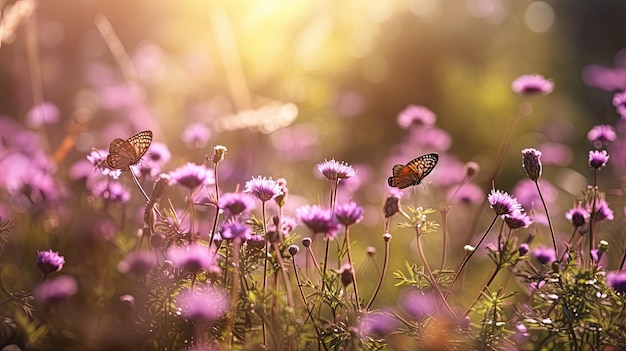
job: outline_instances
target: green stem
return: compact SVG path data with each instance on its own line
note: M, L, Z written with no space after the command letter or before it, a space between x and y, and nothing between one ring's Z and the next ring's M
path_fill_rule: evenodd
M474 249L467 255L466 255L459 268L456 272L448 290L445 295L446 300L452 291L455 284L461 272L469 260L478 249L480 245L493 227L496 221L499 216L497 214L492 221L488 228Z
M548 222L554 249L555 253L555 257L559 257L558 252L555 235L548 210L547 205L543 197L538 181L535 181L535 184L545 211Z

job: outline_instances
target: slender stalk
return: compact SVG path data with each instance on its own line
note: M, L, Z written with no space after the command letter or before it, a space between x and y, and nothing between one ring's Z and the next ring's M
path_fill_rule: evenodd
M349 226L345 226L345 237L346 249L349 263L353 273L352 276L352 281L355 293L355 296L356 304L358 312L361 312L360 298L359 295L358 287L357 283L356 272L354 269L353 259L352 259L350 242L349 235Z
M441 299L443 304L446 309L454 319L456 319L456 315L452 310L442 293L440 288L434 276L426 259L421 241L421 233L420 228L416 225L416 242L418 253L422 262L427 275L432 287L437 293Z
M382 273L381 273L376 287L368 303L365 308L365 311L369 310L375 299L381 287L385 277L388 265L390 244L391 235L385 238L385 253L384 257Z
M230 342L230 348L232 349L234 343L235 333L234 329L235 317L237 313L237 308L239 299L240 277L239 279L240 255L240 250L241 242L240 238L236 238L233 242L232 250L233 262L233 270L231 304L231 310L229 315L228 324L228 330L231 335Z
M304 305L305 310L306 310L309 317L310 318L316 332L318 340L326 351L328 351L326 346L322 341L322 336L320 331L317 325L310 309L309 309L307 300L305 295L302 289L302 285L299 276L297 266L295 260L295 256L292 256L292 263L296 280Z
M294 303L293 296L289 279L286 268L283 261L281 252L277 242L272 243L282 275L283 282L285 286L287 301L289 307L294 308Z
M325 286L325 278L327 269L328 259L329 247L330 241L327 237L326 239L325 252L322 273L322 278L321 293L323 297Z
M216 206L216 210L212 227L209 244L209 248L213 245L213 241L215 232L216 232L219 215L219 207ZM219 201L218 170L218 163L214 163L214 167L215 189L215 195L216 203Z
M490 225L476 246L473 251L466 255L459 268L456 272L448 290L445 295L446 300L452 291L455 284L461 272L469 260L478 249L480 245L493 227L496 221L499 216L497 214L492 221Z
M591 250L593 250L595 246L595 233L594 229L595 225L596 210L597 190L597 176L599 170L595 169L594 174L594 182L592 192L593 199L592 200L592 204L589 224L590 222L589 233L589 253L590 263L593 262L593 258L591 256Z
M267 292L267 273L268 253L268 249L269 245L266 227L266 211L265 200L262 203L262 219L263 231L265 239L265 251L262 288L263 290L263 299L265 299ZM262 304L263 313L261 315L262 324L263 344L267 348L267 335L265 317L265 304Z
M548 210L547 205L543 197L538 181L534 181L537 189L546 214L553 244L553 246L555 253L555 257L559 257L558 252L555 235L550 217Z

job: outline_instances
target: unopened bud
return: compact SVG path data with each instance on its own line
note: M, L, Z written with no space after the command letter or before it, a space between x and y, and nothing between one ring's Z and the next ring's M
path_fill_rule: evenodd
M389 242L391 240L392 236L390 233L385 233L383 236L383 238L385 242Z
M468 254L474 251L476 249L473 246L469 245L465 245L463 249L464 249L465 253Z
M601 251L605 252L608 251L608 245L609 245L607 241L603 240L601 240L598 245L598 249Z
M392 217L394 215L399 212L399 198L396 196L392 195L388 197L387 197L383 210L384 214L386 218Z
M472 178L478 174L480 170L480 166L475 162L471 161L465 164L464 167L465 176L468 178Z
M288 247L288 251L291 256L295 256L299 251L299 247L296 245L291 245Z
M344 287L346 287L350 285L353 281L353 272L352 268L349 264L345 264L340 272L340 279Z
M307 237L306 237L302 239L302 245L307 248L309 248L310 247L312 242L311 238Z
M369 246L366 248L366 252L368 256L373 257L376 253L376 248L371 246Z

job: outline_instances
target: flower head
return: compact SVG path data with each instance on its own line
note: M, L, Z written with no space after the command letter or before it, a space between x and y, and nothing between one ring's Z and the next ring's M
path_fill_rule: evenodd
M583 225L588 221L590 217L590 213L579 203L574 207L567 211L565 215L567 219L571 222L574 227L579 227Z
M609 125L596 125L589 131L587 135L587 139L592 143L593 143L594 147L599 148L612 142L616 140L617 136L614 127Z
M243 192L250 193L263 202L268 201L282 194L281 188L279 184L270 177L269 179L264 177L259 176L258 178L254 178L246 183L245 188Z
M521 206L515 198L511 197L508 193L498 190L493 189L488 196L488 200L492 208L493 208L497 215L503 215L510 214L514 212L519 212L522 210Z
M626 89L625 91L619 92L614 95L612 102L618 112L622 118L626 118Z
M609 220L614 220L614 215L613 211L609 208L608 203L603 199L597 199L595 203L595 212L594 221ZM587 210L590 214L592 212L591 208L591 204L588 204Z
M201 270L210 270L215 264L215 257L206 246L198 244L192 244L188 246L174 246L169 249L166 256L172 263L176 267L188 272L197 272Z
M317 165L319 171L329 180L338 180L350 178L354 176L356 172L351 166L343 162L338 162L333 159L332 160L323 162Z
M531 180L536 181L541 177L542 167L540 158L542 154L540 151L532 148L522 150L523 159L522 157L522 164L525 171L528 176Z
M435 114L429 109L422 106L410 105L399 113L397 117L397 122L400 127L406 129L414 125L419 126L430 126L434 124L436 120Z
M103 198L110 201L114 202L127 203L130 199L130 191L127 189L120 183L116 181L112 181L105 179L94 184L92 188L92 194L96 197Z
M214 184L214 175L210 170L203 165L199 165L192 163L187 163L187 164L174 170L169 173L170 179L170 185L178 184L189 189L194 189L201 185Z
M607 273L606 277L606 281L608 285L616 291L625 295L626 291L626 271L615 271Z
M254 199L248 194L244 193L224 193L220 198L218 202L218 208L224 211L225 216L235 216L244 213L246 213L254 209L255 205Z
M344 287L345 288L352 284L354 276L354 271L350 264L346 262L341 268L339 272L341 282Z
M49 124L48 125L56 123L60 117L60 112L58 108L52 103L47 101L35 106L29 110L26 116L26 121L29 126L34 128L38 128L45 124Z
M196 289L192 290L186 289L179 293L176 299L176 304L181 310L183 316L191 320L201 320L213 322L222 317L228 311L229 301L229 297L224 291L217 287L211 286L206 286L201 289Z
M65 263L64 257L59 255L57 251L47 250L49 251L37 251L37 265L42 272L42 273L47 274L60 271Z
M401 192L394 192L388 196L383 207L383 211L386 219L387 218L391 217L394 215L399 212L400 208L399 204L401 196Z
M74 295L77 291L78 287L76 281L72 276L63 275L55 278L42 281L33 291L33 295L35 299L44 304L60 302Z
M529 226L533 221L527 214L521 211L516 211L506 215L504 215L504 222L508 225L510 229L525 228Z
M516 93L522 95L532 95L536 94L545 95L549 94L553 91L554 87L554 83L551 81L540 75L522 75L513 81L512 86L512 90Z
M112 177L114 179L118 179L121 174L121 169L113 169L109 167L106 161L107 156L109 151L103 150L92 150L88 156L86 157L89 162L93 165L94 169L102 173L103 175Z
M117 268L122 273L131 273L139 277L145 276L148 273L155 267L156 263L156 257L154 253L146 251L141 251L137 252L132 252L126 255L123 260L119 262Z
M205 147L208 141L211 137L211 132L209 128L202 124L190 124L184 130L181 137L184 142L188 145L197 148L201 148Z
M324 209L316 205L312 206L308 205L304 205L297 209L297 213L300 220L303 223L311 230L315 233L325 234L330 239L335 237L339 228L339 224L331 209Z
M432 295L421 290L415 289L409 289L402 292L399 298L399 305L405 312L411 316L420 318L432 315L435 311L437 304L436 298Z
M237 239L243 241L251 239L252 231L251 227L247 225L240 223L235 220L227 220L222 223L220 228L220 232L221 236L224 240L233 240Z
M589 166L597 170L601 169L602 168L607 164L609 157L609 156L606 150L593 150L589 151Z
M358 326L358 332L362 338L371 337L375 337L379 338L388 336L400 323L399 320L394 317L389 313L373 312L375 313L368 313L360 319Z
M359 222L363 217L363 208L357 205L353 200L344 204L337 205L335 208L335 213L336 217L341 224L348 226Z
M537 247L533 252L533 254L538 261L542 264L548 264L553 262L556 261L556 254L553 248L543 247Z

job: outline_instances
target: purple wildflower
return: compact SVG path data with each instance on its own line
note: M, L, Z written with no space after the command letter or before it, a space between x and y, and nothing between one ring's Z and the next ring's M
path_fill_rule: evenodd
M178 184L189 189L194 189L201 185L208 185L214 183L214 177L211 171L203 165L199 165L192 163L187 163L187 164L172 171L169 174L171 178L170 185Z
M512 86L512 90L516 93L520 95L533 95L535 94L546 95L552 92L554 88L553 82L540 75L522 75L513 81Z
M294 230L297 225L297 219L291 216L284 215L280 217L280 222L277 227L274 221L270 221L267 227L268 232L272 231L281 233L282 235L287 236Z
M607 164L609 157L609 156L606 150L593 150L589 151L589 166L594 169L598 170L602 168Z
M218 208L224 211L225 216L235 216L240 214L249 212L255 208L255 204L254 200L250 195L243 193L224 193L220 198L218 202Z
M542 264L548 264L553 262L556 261L556 256L555 252L553 248L543 247L541 246L536 248L533 252L533 254L538 261Z
M146 175L155 176L160 173L163 166L166 163L171 159L171 154L166 144L161 142L153 142L150 146L143 160L139 164L137 168L136 173L138 176L142 176Z
M72 276L63 275L55 278L43 281L33 290L33 295L39 302L44 304L60 302L72 296L77 292L78 288L76 281Z
M603 199L597 199L595 203L595 210L594 221L609 220L614 220L614 214L612 210L608 207L608 203ZM587 211L591 214L591 204L588 204Z
M554 142L548 142L541 144L539 148L542 150L542 164L549 165L566 166L570 164L573 158L573 152L570 146L562 143Z
M243 241L251 239L252 229L247 225L240 223L235 220L227 220L222 223L220 228L220 232L221 236L224 240L237 240Z
M174 246L169 249L166 256L171 261L173 265L187 272L197 272L203 269L206 270L210 270L215 264L215 257L206 246L198 244L192 244L188 246Z
M542 167L540 158L542 154L540 151L532 148L528 148L521 151L523 156L522 161L523 168L527 175L531 180L536 181L541 177Z
M190 124L183 132L181 137L184 142L188 145L197 148L204 148L211 137L211 131L205 125L201 124Z
M56 123L60 117L60 112L58 108L52 103L47 101L35 106L29 110L26 116L26 122L30 127L34 128L38 128L45 124L49 124L48 125Z
M410 105L399 113L397 117L397 123L401 128L408 129L412 126L431 126L435 123L436 119L436 115L429 109L423 106Z
M417 145L426 150L440 151L442 152L448 150L452 144L452 138L450 134L444 130L435 126L429 126L431 127L419 128L415 128L411 129L409 138L412 143Z
M221 289L214 286L206 286L200 289L196 289L192 290L186 289L180 292L176 299L177 305L181 310L182 315L186 318L192 320L201 320L213 322L222 317L228 311L229 303L229 296Z
M488 200L491 206L494 210L497 215L503 215L510 214L514 212L522 210L521 206L515 198L511 197L508 193L498 190L493 189L488 196Z
M324 209L316 205L313 206L305 205L298 208L296 211L301 222L303 223L316 234L318 233L325 234L327 238L332 239L336 236L339 228L339 222L337 222L336 218L333 214L332 210L328 209Z
M626 271L613 271L606 274L606 281L609 286L613 289L619 293L626 294Z
M523 256L524 256L528 253L529 249L529 247L528 243L521 243L518 249L518 253L520 257Z
M116 181L111 181L107 179L104 179L95 184L92 188L92 194L96 197L100 197L110 201L124 203L128 202L130 199L130 194L129 190L125 188L122 184Z
M335 214L338 221L345 226L349 226L356 223L360 222L363 217L363 208L357 205L353 200L349 202L344 204L340 204L335 207Z
M269 179L260 176L257 178L252 177L252 180L246 182L244 192L249 193L253 195L258 199L263 202L268 201L282 194L282 191L280 185L270 177Z
M613 126L607 125L596 125L589 131L587 135L587 139L595 146L593 147L599 148L612 142L617 139L617 135Z
M121 176L121 169L113 169L108 166L106 159L108 155L108 151L104 150L92 150L90 154L86 157L89 162L93 165L94 170L100 171L103 175L113 177L111 178L117 179Z
M154 253L146 251L142 251L138 252L132 252L126 255L123 260L119 262L117 268L122 273L131 273L139 277L144 276L148 273L155 267L156 263L156 257Z
M527 179L522 179L513 187L512 194L523 207L528 208L534 208L536 204L541 204L541 199L537 190L537 186L534 181ZM539 184L544 200L548 206L553 203L554 203L558 196L558 190L549 182L543 179L540 179L536 182Z
M389 313L374 312L365 315L359 320L358 331L362 338L372 337L383 338L388 336L395 328L399 326L400 322Z
M626 118L626 89L625 91L619 92L614 95L612 102L618 112L622 118Z
M571 222L574 227L579 227L585 224L589 220L590 216L589 212L579 203L574 207L567 211L565 215L567 219Z
M516 211L506 215L504 215L504 222L508 225L510 229L525 228L529 226L533 221L527 214L521 211Z
M355 176L356 172L352 167L344 162L338 162L333 159L332 160L323 162L317 165L319 171L329 180L333 181L337 181L342 179L346 179Z
M447 198L450 199L453 195L454 197L453 201L462 203L467 204L471 204L475 205L481 203L482 199L484 199L484 193L482 189L474 183L467 183L457 190L457 188L452 188L448 191Z
M415 289L409 289L402 292L399 298L399 305L408 315L415 317L420 318L432 315L435 311L435 307L437 306L437 299L432 296L431 294L425 293L421 290Z
M49 251L37 251L37 265L42 272L42 273L47 274L60 271L65 263L64 257L59 255L57 251L47 250Z

